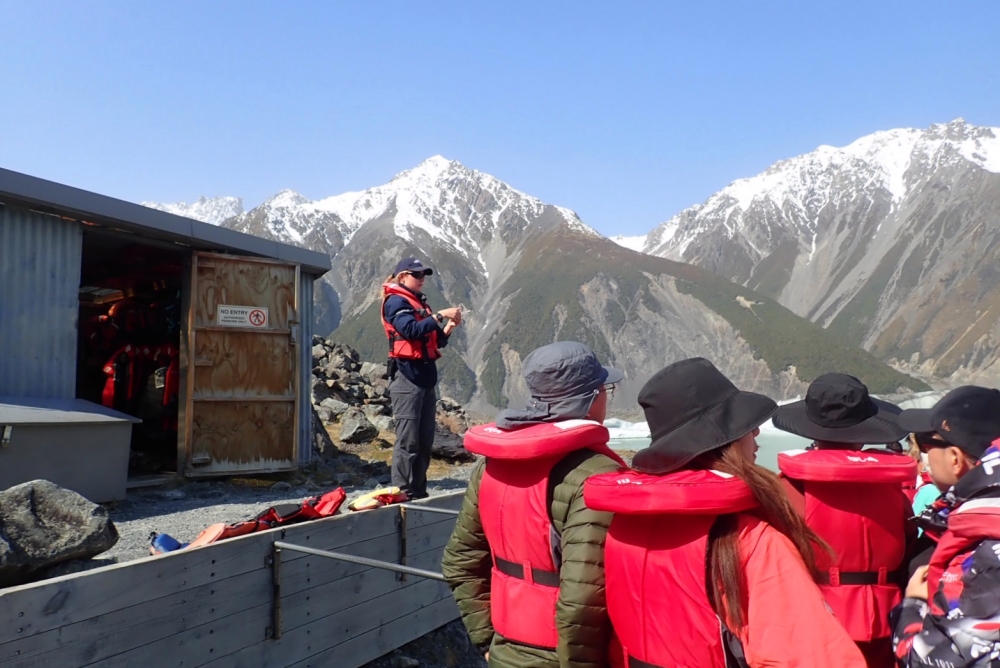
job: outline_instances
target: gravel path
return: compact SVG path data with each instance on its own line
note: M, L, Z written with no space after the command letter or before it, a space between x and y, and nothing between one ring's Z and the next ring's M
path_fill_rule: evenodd
M304 499L337 488L332 484L320 486L310 479L293 487L289 482L263 483L270 485L259 487L225 481L192 482L173 489L153 488L130 491L125 500L117 503L109 512L121 537L112 549L95 559L96 565L126 561L149 556L150 534L154 532L167 534L182 542L190 541L209 525L222 522L229 523L250 519L272 505L299 502ZM446 477L429 480L428 491L431 496L465 489L474 464L450 467ZM378 482L362 486L344 486L349 501L389 482Z

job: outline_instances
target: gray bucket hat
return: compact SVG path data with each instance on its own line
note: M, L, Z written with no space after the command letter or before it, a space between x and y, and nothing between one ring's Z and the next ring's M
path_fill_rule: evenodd
M602 386L619 382L624 378L622 371L601 365L593 351L587 346L578 342L567 341L553 343L534 350L525 357L522 367L523 375L531 395L528 405L524 410L506 409L496 419L497 426L506 429L514 429L523 426L585 417Z

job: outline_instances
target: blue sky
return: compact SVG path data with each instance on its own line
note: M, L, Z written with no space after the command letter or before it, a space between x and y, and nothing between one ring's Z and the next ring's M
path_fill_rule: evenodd
M1000 126L1000 2L502 2L147 2L0 0L0 166L129 200L190 201L200 196L239 195L252 207L284 187L317 198L378 185L436 153L492 174L545 201L573 209L604 234L638 234L741 177L754 175L774 162L827 144L843 145L878 129L925 126L962 116L974 124Z

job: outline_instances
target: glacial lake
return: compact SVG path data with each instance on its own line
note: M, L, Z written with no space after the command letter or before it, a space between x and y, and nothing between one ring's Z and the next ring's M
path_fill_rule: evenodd
M776 429L770 420L761 426L761 432L757 439L758 446L757 463L773 471L777 471L777 457L780 452L796 449L802 449L810 445L811 441ZM611 434L610 447L616 450L635 452L648 446L651 442L648 426L645 422L634 423L612 418L604 421ZM893 397L893 401L903 408L925 408L933 406L945 391L933 391L913 395L905 398Z

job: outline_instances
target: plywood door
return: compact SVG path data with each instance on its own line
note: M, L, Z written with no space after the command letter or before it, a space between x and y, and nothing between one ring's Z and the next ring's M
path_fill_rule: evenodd
M189 477L288 470L295 468L297 460L298 356L296 351L298 275L297 266L261 259L195 252L192 264L191 311L189 315L189 351L185 472ZM251 307L267 311L268 321L264 327L228 326L216 320L219 305Z

